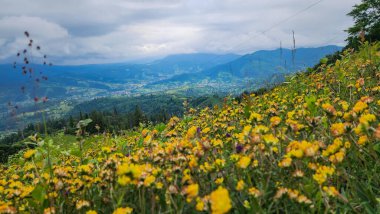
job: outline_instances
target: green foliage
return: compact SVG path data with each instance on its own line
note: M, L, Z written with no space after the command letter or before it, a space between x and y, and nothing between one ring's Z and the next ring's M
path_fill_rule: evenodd
M41 204L42 204L45 199L46 195L46 191L44 187L41 185L37 185L34 189L31 194L32 198L34 199Z
M366 40L370 42L380 41L380 0L362 0L361 4L356 4L353 9L348 15L353 17L355 24L347 30L349 36L347 39L348 43L348 47L351 47L356 49L359 47L361 40ZM363 35L359 34L363 33Z
M312 95L307 97L306 96L305 100L307 104L307 107L310 112L312 116L316 116L317 111L317 107L316 103L317 99L315 96Z

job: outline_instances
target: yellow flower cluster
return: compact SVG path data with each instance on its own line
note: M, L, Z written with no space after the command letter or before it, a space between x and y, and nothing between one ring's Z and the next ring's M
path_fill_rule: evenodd
M222 106L200 109L190 109L183 119L174 116L164 125L147 125L118 136L107 134L100 136L88 136L79 146L72 136L52 136L52 144L32 136L33 141L40 145L17 154L7 163L0 166L0 213L130 213L193 213L197 212L230 213L290 213L294 212L317 213L353 212L360 213L375 209L375 194L369 196L367 201L359 197L352 185L360 182L363 192L371 194L380 182L378 174L380 129L380 105L379 80L380 54L379 45L354 53L345 52L340 60L331 65L323 65L315 72L297 74L284 83L260 95L243 95L239 101L227 97Z

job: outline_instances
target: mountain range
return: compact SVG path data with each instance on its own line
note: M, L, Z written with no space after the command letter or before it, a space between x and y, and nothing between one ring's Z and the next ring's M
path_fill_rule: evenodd
M10 102L18 106L18 111L27 113L32 116L37 107L33 103L34 97L48 97L49 101L46 105L54 115L58 117L67 112L79 103L97 98L117 96L136 96L146 94L168 92L172 93L179 92L185 92L187 96L194 96L219 92L233 92L238 93L246 89L250 90L265 86L265 84L283 81L284 76L314 65L324 56L342 49L337 46L325 46L316 48L300 48L295 50L283 49L257 51L253 53L244 55L230 54L213 54L203 53L171 55L159 60L138 64L122 63L66 66L58 65L48 66L33 64L31 65L37 77L40 72L47 77L47 80L38 79L22 74L22 64L17 64L15 69L12 64L0 64L0 103L0 114L5 119L10 110L6 103Z
M340 47L331 45L317 48L300 48L293 51L288 49L264 50L258 51L251 54L247 54L229 62L221 64L197 73L186 73L177 75L171 78L153 83L153 85L166 84L187 83L195 83L203 81L215 82L222 82L226 84L233 82L240 83L245 80L252 80L258 82L266 80L276 74L288 74L296 71L303 70L316 64L320 59L329 54L331 54L341 49Z

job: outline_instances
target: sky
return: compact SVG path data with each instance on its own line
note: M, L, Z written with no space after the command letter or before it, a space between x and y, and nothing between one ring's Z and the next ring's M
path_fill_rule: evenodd
M32 0L0 0L0 62L13 59L18 50L22 50L28 42L23 33L26 29L36 45L41 45L41 52L48 55L54 64L89 64L123 62L134 62L149 59L161 58L171 54L194 53L215 53L219 54L230 53L242 54L251 53L258 50L278 49L281 43L283 48L292 48L292 31L295 31L296 47L316 47L333 44L343 46L347 36L344 30L353 24L352 18L346 15L359 0ZM35 52L36 57L42 54Z

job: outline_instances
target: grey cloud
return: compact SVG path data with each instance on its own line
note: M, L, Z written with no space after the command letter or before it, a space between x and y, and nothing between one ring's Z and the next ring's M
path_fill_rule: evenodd
M343 30L352 25L352 19L346 15L359 0L343 0L323 1L312 8L284 22L280 22L318 0L287 0L275 1L253 0L100 0L67 0L63 1L55 0L3 0L0 10L0 60L8 58L26 43L22 34L23 30L28 29L32 35L44 48L45 52L49 53L58 64L74 64L128 61L146 58L155 58L177 53L206 52L225 53L230 52L244 54L260 49L270 49L279 47L280 40L284 47L290 47L292 42L291 35L293 29L296 34L297 46L317 46L331 44L344 45L346 34ZM277 23L275 27L269 28Z

